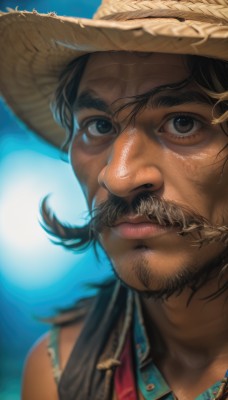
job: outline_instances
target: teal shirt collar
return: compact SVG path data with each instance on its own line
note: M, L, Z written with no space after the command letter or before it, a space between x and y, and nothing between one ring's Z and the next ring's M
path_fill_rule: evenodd
M134 330L134 349L136 364L136 369L137 385L146 400L174 400L176 399L169 386L160 372L155 365L151 356L150 345L144 322L139 296L136 293L135 300L135 307L133 320ZM204 392L198 396L195 400L214 400L221 386L223 380L217 382ZM225 379L228 374L227 370L225 377Z

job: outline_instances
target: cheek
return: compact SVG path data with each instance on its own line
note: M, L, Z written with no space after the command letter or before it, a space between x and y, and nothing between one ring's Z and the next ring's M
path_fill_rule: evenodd
M76 154L74 152L73 156L71 153L71 164L74 174L78 180L86 199L88 206L90 203L90 199L89 201L90 196L90 192L92 189L92 182L91 184L92 178L89 163L82 162L79 157L78 159Z
M210 197L215 198L221 193L226 194L228 186L227 184L228 172L228 165L224 165L224 159L215 158L208 159L208 156L205 160L201 160L195 159L186 160L183 166L182 166L188 176L202 192L210 194L209 198Z
M221 221L222 215L227 214L228 186L228 163L225 164L225 155L222 157L208 157L208 153L207 156L199 156L187 157L181 160L179 158L179 170L182 170L185 181L183 184L186 188L186 192L189 194L189 198L192 198L192 206L212 222L216 223Z
M92 156L87 154L81 150L77 143L73 142L70 151L70 161L73 171L79 182L84 194L88 205L90 209L92 205L99 189L98 177L101 169L102 169L102 158L98 159Z

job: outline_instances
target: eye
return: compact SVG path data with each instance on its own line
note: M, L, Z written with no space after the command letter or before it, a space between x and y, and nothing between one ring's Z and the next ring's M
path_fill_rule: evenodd
M187 137L195 133L201 128L203 124L191 115L177 115L169 119L164 123L160 129L161 132L167 133L181 137Z
M95 120L94 120L87 122L84 129L87 130L87 134L88 132L90 136L95 137L99 137L103 135L112 135L115 133L115 129L113 125L109 120L103 119L97 119Z

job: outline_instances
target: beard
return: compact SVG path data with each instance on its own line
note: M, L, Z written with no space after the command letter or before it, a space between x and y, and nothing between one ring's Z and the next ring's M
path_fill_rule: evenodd
M137 279L146 290L139 292L147 297L157 299L168 299L170 296L179 295L186 289L190 289L189 302L196 292L208 282L215 279L219 282L216 292L208 294L207 298L212 299L217 297L228 289L228 283L225 277L228 270L228 252L227 248L228 240L228 227L225 225L212 225L207 219L191 210L173 202L169 202L159 198L148 192L142 192L134 198L130 205L124 199L111 195L108 200L95 209L92 216L90 224L92 233L98 243L100 236L105 228L114 226L122 217L132 214L139 216L144 216L147 220L160 226L177 228L177 234L181 236L192 236L192 245L200 247L214 243L218 243L222 249L219 255L203 265L199 265L198 260L190 265L183 265L180 271L172 275L159 276L149 263L142 250L140 259L133 260L132 271ZM118 279L120 279L123 285L137 291L134 287L127 284L118 273L114 265L111 266ZM156 286L156 290L152 289Z
M125 287L137 292L144 297L148 299L161 300L168 300L172 295L177 297L180 295L187 289L189 290L189 296L187 302L188 306L194 296L206 283L217 280L218 284L217 291L209 293L206 297L201 298L204 300L212 300L218 297L227 291L228 287L227 277L228 267L228 252L227 249L208 262L202 265L194 264L183 266L179 272L169 276L158 277L158 275L153 269L149 263L148 260L142 257L141 261L135 262L132 269L137 279L147 290L139 290L125 282L121 277L112 263L111 267L115 275ZM154 283L155 281L157 289L153 289Z

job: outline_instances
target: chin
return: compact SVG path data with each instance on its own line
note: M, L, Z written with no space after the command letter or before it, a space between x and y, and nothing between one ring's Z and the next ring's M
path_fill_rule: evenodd
M182 256L171 257L169 254L161 254L145 247L139 247L133 252L127 252L123 255L119 257L115 257L111 259L114 271L120 280L126 285L134 289L141 291L150 290L154 290L156 291L162 289L166 285L165 281L170 281L172 277L183 273L185 263Z
M205 247L204 249L192 248L188 251L183 246L180 250L173 248L172 251L165 250L161 251L152 249L144 245L141 245L125 252L121 254L114 254L111 258L113 269L118 278L122 281L124 285L140 292L146 292L152 295L160 293L170 293L181 292L185 287L192 288L200 282L201 277L210 269L213 274L213 271L218 274L220 266L221 250L215 252L215 246Z

